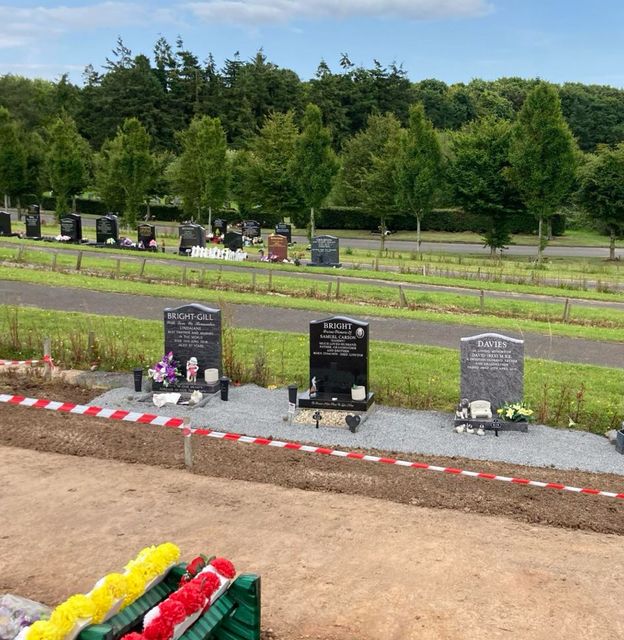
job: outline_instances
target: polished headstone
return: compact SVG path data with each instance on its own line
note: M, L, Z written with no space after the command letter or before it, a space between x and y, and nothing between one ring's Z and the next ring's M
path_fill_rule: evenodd
M288 244L292 243L292 225L284 223L279 223L275 225L275 234L286 236Z
M245 220L242 224L242 232L243 236L250 238L261 237L261 227L260 223L254 220Z
M4 211L0 211L0 236L12 236L11 218L10 213Z
M490 401L493 413L506 402L518 402L523 400L524 386L524 341L495 333L485 333L461 339L461 372L460 391L461 397L471 402L477 400L485 400Z
M183 375L179 382L169 388L185 391L204 390L208 387L204 378L204 370L209 369L218 369L220 375L222 371L221 356L221 309L214 309L195 303L174 308L167 308L164 312L165 353L173 352L174 360L178 362L180 371ZM196 382L186 382L186 365L192 356L196 358L199 369Z
M232 251L235 251L243 248L243 237L241 233L231 231L225 234L223 242L224 246Z
M339 238L329 235L320 235L312 238L311 247L311 266L340 266L339 251Z
M40 209L38 205L33 205L29 207L28 213L25 216L26 237L31 238L41 238L41 220Z
M155 226L147 223L142 223L138 225L137 232L137 244L142 244L144 248L148 249L151 241L156 241L156 230Z
M116 243L119 241L119 227L117 215L110 213L96 219L96 243L101 244L105 244L111 239Z
M179 253L188 253L194 246L205 247L206 245L206 234L205 230L201 225L194 223L184 223L179 226L179 236L180 238Z
M80 214L74 213L70 213L61 218L60 223L60 231L62 236L69 237L70 241L78 243L82 241L82 223Z
M285 236L277 234L274 234L267 237L267 242L269 258L274 259L280 262L288 258L288 242Z

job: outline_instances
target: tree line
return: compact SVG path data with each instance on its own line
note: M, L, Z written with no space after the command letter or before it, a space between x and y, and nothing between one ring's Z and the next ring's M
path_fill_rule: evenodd
M65 76L55 83L4 75L0 80L0 191L13 198L53 190L59 215L69 210L71 198L92 186L112 210L122 212L128 223L135 223L140 205L153 196L178 195L188 216L204 221L231 200L242 213L291 218L297 225L314 227L316 213L323 202L360 207L377 215L382 233L400 211L416 217L418 237L421 218L442 203L487 216L484 240L494 251L509 242L509 215L520 213L536 216L542 249L548 236L548 222L562 204L573 199L584 206L610 233L612 247L623 229L622 199L616 186L624 136L624 92L607 87L567 84L559 87L541 81L504 78L493 82L477 81L449 86L435 79L412 83L398 65L356 68L344 54L337 74L322 61L314 78L303 83L294 72L269 63L261 51L249 62L235 56L219 70L210 56L203 64L178 40L173 48L163 37L156 43L153 60L130 52L120 40L101 74L87 67L82 88L71 84Z

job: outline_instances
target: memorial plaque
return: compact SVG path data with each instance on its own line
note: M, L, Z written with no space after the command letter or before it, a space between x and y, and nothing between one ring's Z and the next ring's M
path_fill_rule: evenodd
M346 317L338 316L310 323L310 393L300 399L300 407L320 407L342 409L365 410L373 403L373 395L369 389L369 324ZM359 388L362 395L361 399L354 400L351 393L355 386Z
M11 218L10 213L4 211L0 211L0 236L12 236Z
M205 230L201 225L194 223L185 223L179 226L179 234L180 240L179 253L189 253L193 246L206 247L206 234Z
M292 225L284 223L278 223L275 227L275 234L286 236L288 244L292 244Z
M226 235L227 231L227 221L221 218L216 218L212 223L212 232L214 236L222 238Z
M312 238L311 249L311 263L307 263L311 266L341 266L339 260L339 238L328 235L322 235Z
M252 238L261 237L261 227L260 223L254 220L247 220L242 222L242 233L244 237Z
M82 233L81 216L76 213L70 213L63 217L60 221L61 235L69 238L71 242L81 243L82 239Z
M137 244L142 244L145 249L149 249L150 242L156 241L156 230L155 226L147 223L142 223L138 225L137 231L138 237Z
M39 206L35 205L30 207L28 212L25 216L26 238L41 238L41 219Z
M116 244L119 238L118 229L118 219L116 215L110 213L96 219L96 243L101 244L106 244L108 240L112 239Z
M231 231L226 233L223 241L224 247L230 249L231 251L235 251L243 248L243 237L241 233Z
M276 235L271 235L267 238L269 259L281 262L287 259L288 255L288 243L286 237L282 235L274 234Z
M221 311L194 303L175 308L166 308L164 314L165 353L172 352L179 369L184 376L177 382L167 388L183 391L206 390L210 385L205 382L204 373L206 369L218 369L219 377L222 371L221 356ZM187 364L191 358L196 358L197 362L196 381L186 381ZM212 391L216 391L219 383L215 383Z
M460 388L461 397L469 401L486 400L491 402L492 414L506 402L519 402L523 400L524 356L524 341L495 333L487 333L474 336L461 338L461 377Z

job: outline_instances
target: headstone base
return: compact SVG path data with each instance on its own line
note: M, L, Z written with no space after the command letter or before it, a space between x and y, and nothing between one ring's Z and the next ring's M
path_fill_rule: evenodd
M320 263L308 262L305 266L316 267L341 268L342 267L342 263Z
M328 394L318 394L314 397L310 397L309 392L305 392L298 397L298 406L302 408L312 408L342 410L353 411L366 411L375 403L374 393L369 392L366 400L359 401L351 399L351 396L344 394L338 394L334 395Z
M454 418L454 426L465 425L470 425L475 428L481 427L485 430L494 430L494 424L493 420L471 419L466 419ZM520 422L506 421L498 420L498 430L503 431L528 432L528 422Z
M197 383L187 382L181 382L165 387L161 383L153 382L152 380L152 392L164 392L191 393L194 391L199 391L203 394L212 394L217 393L220 389L220 384L218 381L214 383L196 382Z

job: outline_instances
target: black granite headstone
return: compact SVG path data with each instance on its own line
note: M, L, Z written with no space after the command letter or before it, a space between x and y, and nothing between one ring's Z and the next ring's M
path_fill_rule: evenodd
M206 383L204 373L206 369L218 369L217 381L222 372L221 355L221 311L194 303L164 310L165 353L173 352L174 361L178 362L179 370L184 376L177 382L167 388L182 391L191 391L195 390L216 392L219 388L218 381L211 385ZM196 358L198 367L195 382L190 382L186 380L187 364L191 358Z
M242 222L242 233L244 237L252 238L261 237L261 227L260 223L254 220L247 220Z
M243 238L241 233L234 232L230 231L231 232L226 233L223 241L224 247L230 249L231 251L235 251L238 249L242 249L243 245Z
M189 253L193 246L205 247L206 243L206 234L205 230L201 225L194 223L185 223L179 226L179 234L180 240L179 253Z
M369 389L369 324L346 317L338 316L310 323L310 391L300 399L300 407L310 407L358 410L366 410L373 402L374 396ZM357 401L352 398L353 387L363 388L363 398Z
M70 213L60 219L61 235L64 236L69 237L71 242L80 243L82 240L82 231L81 216L76 213Z
M0 211L0 236L12 236L11 219L10 213L4 211Z
M32 205L25 216L26 238L41 238L41 222L40 209L38 205Z
M524 360L524 341L495 333L488 333L461 338L461 372L460 391L461 397L471 402L478 400L490 401L493 415L506 402L519 402L523 400Z
M333 267L340 266L339 251L339 238L329 235L322 235L312 238L311 247L311 259L310 266L320 266Z
M212 221L212 231L213 235L222 238L226 235L227 231L227 221L221 218L218 218Z
M288 244L292 244L292 225L284 223L279 223L275 225L275 234L286 236Z
M155 226L147 223L142 223L138 225L137 232L137 244L142 244L145 249L150 249L150 242L156 241L156 230Z
M116 244L119 240L118 223L118 219L116 215L110 213L96 219L96 242L99 244L106 244L108 240L112 239Z

